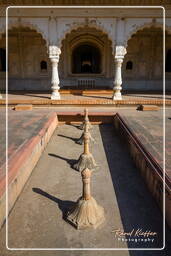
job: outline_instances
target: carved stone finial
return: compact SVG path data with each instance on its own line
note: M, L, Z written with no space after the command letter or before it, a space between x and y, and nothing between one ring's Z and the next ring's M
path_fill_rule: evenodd
M103 207L99 206L96 201L91 195L90 189L90 185L91 171L87 168L81 172L82 178L83 188L82 197L78 199L76 206L68 212L67 216L67 220L78 229L95 228L96 228L101 224L103 223L105 219Z
M74 169L81 172L82 171L86 168L89 168L91 170L95 169L96 165L97 166L93 157L89 150L89 139L90 135L88 131L88 125L86 124L84 132L84 151L80 156L77 162L73 166Z
M84 119L83 123L79 126L79 129L84 130L85 130L85 127L87 121L88 129L92 129L93 128L89 120L88 115L88 109L86 109L88 108L84 109Z

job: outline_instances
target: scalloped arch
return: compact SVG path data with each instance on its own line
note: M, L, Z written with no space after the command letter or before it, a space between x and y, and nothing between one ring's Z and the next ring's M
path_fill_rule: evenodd
M49 41L44 31L42 31L38 25L39 24L34 24L30 22L26 21L18 22L18 19L16 22L16 20L14 21L10 21L12 22L8 23L8 30L14 28L14 27L16 28L20 26L23 27L27 27L31 29L36 30L37 33L41 34L42 38L44 39L46 43L46 47L48 47ZM2 33L3 35L6 31L6 27L4 25L2 29L1 28L0 38L2 37Z
M112 55L114 55L115 49L115 41L114 43L113 38L109 31L106 30L106 28L103 28L105 27L100 25L100 26L95 23L92 23L88 24L89 29L90 28L94 28L99 31L107 35L107 37L111 44L112 51ZM75 24L66 29L62 31L62 36L60 36L60 41L59 39L58 44L59 48L61 48L62 44L62 42L66 37L68 35L74 31L74 30L78 30L79 28L83 28L87 27L85 23L78 23L80 24Z
M81 23L73 24L67 28L64 29L61 33L60 38L58 42L59 47L61 47L62 43L62 42L66 37L69 34L73 31L78 29L81 28L89 27L90 28L94 28L99 31L104 32L102 33L106 34L112 45L112 48L114 44L112 35L111 35L110 31L105 28L104 25L100 24L100 25L95 22L92 23L89 23L88 26L84 23Z
M126 47L128 46L128 42L134 34L135 34L139 31L143 30L143 29L152 27L152 26L156 28L160 28L163 29L163 25L162 23L158 23L149 22L145 23L141 25L137 26L129 32L125 40L125 42L124 42ZM166 31L170 34L171 34L171 27L167 26L165 26Z

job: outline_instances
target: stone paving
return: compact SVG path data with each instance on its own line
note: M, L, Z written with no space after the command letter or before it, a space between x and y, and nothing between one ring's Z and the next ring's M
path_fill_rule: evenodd
M94 126L92 133L93 137L96 138L96 144L91 146L91 150L100 168L93 173L92 182L92 193L100 205L105 208L106 218L106 222L97 230L78 231L64 221L62 217L68 207L72 205L73 201L75 202L81 194L81 175L70 167L71 161L78 158L83 149L82 146L75 144L75 138L79 137L82 132L74 126L65 125L58 128L54 134L25 187L12 212L9 218L9 247L53 248L64 247L84 248L127 247L141 247L145 248L162 246L162 217L158 208L135 167L127 151L121 141L116 135L112 125L106 125ZM140 228L157 232L157 239L152 242L147 243L141 242L140 243L130 242L126 244L117 240L111 230L122 228L127 231ZM104 253L96 251L92 252L61 252L52 252L48 251L45 255L98 255L111 255L120 256L133 255L137 256L147 254L136 251L121 251L113 252L109 251ZM36 252L26 252L18 251L8 251L4 249L4 238L3 238L0 244L2 255L41 255ZM1 231L1 238L5 233L5 226ZM156 255L163 255L163 252L157 252ZM147 255L154 255L148 251Z

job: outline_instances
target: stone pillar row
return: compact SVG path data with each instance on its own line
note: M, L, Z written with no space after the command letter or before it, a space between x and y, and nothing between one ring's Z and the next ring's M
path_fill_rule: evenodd
M49 57L51 61L52 67L51 90L52 89L51 99L54 100L58 100L60 99L60 95L59 90L60 89L59 84L59 78L58 69L59 57L61 53L61 51L59 47L57 46L49 46ZM126 48L123 46L116 46L115 51L115 75L113 93L113 100L122 100L121 89L122 89L121 84L122 86L122 76L121 69L124 57L126 53Z

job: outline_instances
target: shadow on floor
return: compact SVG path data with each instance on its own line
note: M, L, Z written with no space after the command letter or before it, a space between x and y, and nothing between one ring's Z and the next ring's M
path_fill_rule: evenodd
M33 91L9 91L9 94L14 95L21 95L33 97L42 98L50 99L51 92L47 91L43 92L43 91L34 92L33 94ZM42 94L46 94L46 95L42 95ZM47 95L48 93L49 95L48 97Z
M108 99L108 100L112 99L112 95L107 96L95 95L83 95L81 96L86 97L92 99L90 98L104 99Z
M51 99L50 96L48 96L38 95L25 93L24 95L27 96L35 97L40 98Z
M83 130L80 126L82 125L78 124L80 125L76 125L71 123L69 125L74 127L78 129L83 131ZM83 123L83 120L82 121Z
M67 214L69 209L72 209L76 204L76 202L64 200L62 200L51 195L44 191L39 188L32 188L32 191L45 197L53 201L58 204L58 206L62 213L63 217L63 219L66 219Z
M73 168L74 164L75 164L79 161L74 159L69 159L55 154L51 153L50 153L47 155L58 158L67 162L73 170L78 171Z
M65 135L59 134L57 135L60 137L61 137L69 139L75 142L79 140L79 138L73 138Z
M142 231L149 231L156 232L157 236L149 237L154 238L154 242L134 242L128 241L128 248L161 248L163 245L163 230L162 215L157 205L152 196L148 190L138 170L135 166L126 148L125 143L121 141L116 133L112 124L107 125L100 125L100 131L109 167L114 189L116 196L121 217L123 225L124 231L127 232L134 230L142 229ZM139 255L134 251L130 251L130 256Z

